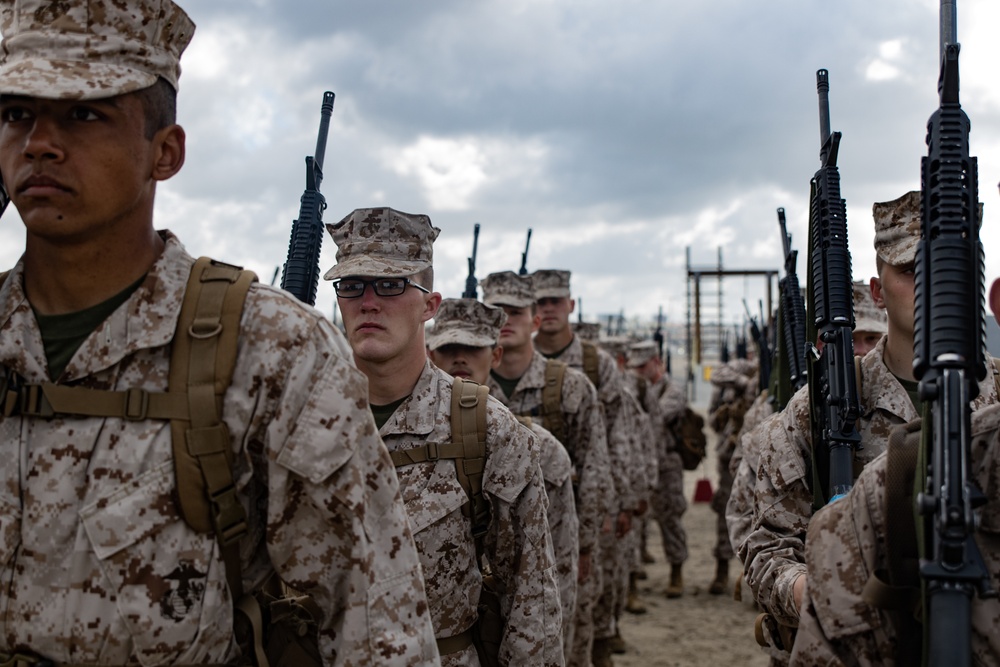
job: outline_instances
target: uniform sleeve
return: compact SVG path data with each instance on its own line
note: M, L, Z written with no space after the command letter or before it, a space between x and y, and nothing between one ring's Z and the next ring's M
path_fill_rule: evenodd
M355 368L340 334L321 319L312 335L285 360L288 366L283 385L268 388L280 394L280 405L267 427L267 549L276 571L288 585L312 596L324 614L320 624L320 648L326 665L387 665L438 664L437 652L417 554L402 504L395 472L367 405L367 383Z
M561 603L556 578L556 565L547 518L548 502L539 462L538 444L529 430L522 428L513 416L503 408L489 413L488 438L492 443L501 442L509 451L502 468L489 469L484 481L484 489L491 501L492 519L485 541L485 551L493 571L504 585L501 603L506 625L500 649L500 664L521 666L536 665L554 666L563 664ZM490 445L491 453L498 449Z
M577 512L580 524L579 535L581 553L589 553L596 549L600 527L605 516L610 513L614 490L613 484L607 472L610 467L606 428L602 410L595 390L589 383L582 388L586 396L580 401L580 409L573 416L568 428L574 439L578 497Z
M751 433L748 445L760 451L759 465L754 488L753 511L749 534L738 548L739 555L744 564L746 579L758 602L782 624L792 627L798 626L798 614L792 595L792 586L798 576L805 573L804 544L805 534L812 512L812 496L809 486L804 452L807 448L805 434L809 427L806 387L793 397L783 412L772 417Z

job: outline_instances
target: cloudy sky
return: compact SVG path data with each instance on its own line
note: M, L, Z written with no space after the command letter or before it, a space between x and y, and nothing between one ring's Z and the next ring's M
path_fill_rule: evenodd
M819 127L815 72L829 69L832 128L844 133L839 162L856 280L874 274L872 204L918 188L927 119L937 106L938 0L776 0L766 3L737 0L399 0L187 0L181 3L199 27L182 61L179 119L189 133L186 168L158 192L157 225L176 231L193 254L207 254L255 269L265 282L285 259L290 228L304 184L304 157L314 151L323 90L336 92L323 188L329 204L325 221L334 223L355 208L382 205L429 215L442 232L435 249L439 292L458 297L464 286L474 223L482 224L477 274L517 268L528 228L533 229L528 268L569 268L587 320L607 312L650 317L662 306L670 322L684 322L686 307L685 248L695 266L715 266L720 247L724 269L780 269L783 261L775 208L785 207L794 245L805 253L809 180L819 165ZM1000 199L1000 92L995 73L1000 57L1000 4L993 0L962 0L958 3L963 105L972 120L972 153L979 156L988 280L1000 275ZM763 295L763 279L730 278L724 282L726 320L742 319L742 298L754 304ZM0 223L0 266L11 266L23 249L22 225L12 209ZM322 282L317 306L330 315L334 299L331 285ZM333 265L335 247L325 238L322 269ZM702 288L715 295L719 286L710 280Z

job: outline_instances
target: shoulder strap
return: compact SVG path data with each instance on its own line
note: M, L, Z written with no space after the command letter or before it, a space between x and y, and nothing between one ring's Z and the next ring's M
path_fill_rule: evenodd
M599 357L597 347L593 342L581 340L583 355L583 370L596 388L600 389Z
M257 277L252 272L201 257L191 270L173 341L168 388L175 393L186 389L188 419L172 419L171 426L178 506L186 523L198 532L214 532L222 551L232 595L238 601L242 596L238 541L247 531L246 515L237 497L232 474L232 454L229 434L221 416L222 398L231 382L237 355L240 321L247 292Z
M545 383L542 389L541 397L542 401L542 426L553 434L560 442L565 443L565 426L562 408L562 390L565 373L567 367L565 363L552 359L546 361L545 374Z

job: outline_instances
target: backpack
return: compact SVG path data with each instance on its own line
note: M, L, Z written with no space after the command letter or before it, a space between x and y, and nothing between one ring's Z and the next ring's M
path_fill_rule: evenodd
M107 391L51 384L11 384L9 377L0 382L0 407L4 416L15 414L47 418L59 415L170 420L176 487L175 502L184 521L196 532L215 534L224 563L227 580L234 603L234 632L245 653L252 653L257 667L290 665L321 666L315 621L317 609L310 599L284 587L275 576L256 594L244 595L239 548L241 539L247 532L246 515L238 499L232 473L231 439L221 416L223 396L231 383L238 349L239 326L247 293L258 277L252 272L201 256L191 268L172 344L167 392L148 392L141 390ZM10 272L0 274L1 286Z
M704 418L688 406L685 406L684 411L677 420L675 431L677 435L677 451L681 458L684 470L692 471L696 469L706 455L707 439L703 429L705 424Z
M545 382L541 395L541 406L542 426L551 433L556 439L565 444L566 433L564 416L562 410L562 390L567 364L550 358L546 361L545 374Z
M478 619L471 629L456 636L438 639L438 649L442 656L460 651L473 644L476 648L482 667L499 667L499 652L505 626L500 601L505 589L503 583L490 572L489 566L484 564L484 539L491 521L491 508L483 492L483 475L487 458L486 454L488 386L455 377L452 386L451 419L452 442L443 444L431 443L389 453L396 468L439 459L454 459L456 476L469 499L462 507L462 513L471 521L471 533L475 542L476 560L482 574L483 585L478 605Z
M595 388L599 390L601 386L599 368L599 358L598 347L593 342L580 339L583 355L583 370Z

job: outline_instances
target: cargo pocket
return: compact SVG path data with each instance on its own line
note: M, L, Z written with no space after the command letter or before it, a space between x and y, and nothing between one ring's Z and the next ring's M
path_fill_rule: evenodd
M173 495L174 487L173 462L168 460L79 511L81 520L107 583L115 595L117 610L144 664L192 663L206 661L218 662L226 655L232 634L232 610L222 562L215 558L215 541L213 535L196 533L188 527L178 513Z

